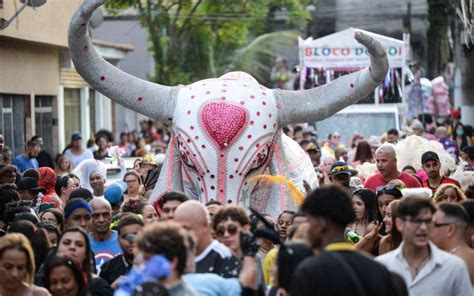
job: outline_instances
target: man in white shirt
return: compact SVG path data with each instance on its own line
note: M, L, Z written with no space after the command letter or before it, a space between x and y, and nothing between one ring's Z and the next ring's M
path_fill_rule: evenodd
M410 196L402 199L397 210L398 216L395 221L395 225L402 235L403 241L399 247L394 250L376 258L377 261L383 264L390 270L402 276L408 288L410 295L428 295L432 296L467 295L472 295L472 288L467 267L463 261L457 257L441 250L428 240L433 226L433 214L437 210L430 199L416 196Z

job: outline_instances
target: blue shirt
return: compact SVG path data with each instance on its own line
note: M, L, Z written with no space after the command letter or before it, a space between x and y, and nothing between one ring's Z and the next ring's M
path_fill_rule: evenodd
M188 284L196 291L199 296L241 296L242 288L238 279L239 278L224 278L212 273L190 273L182 276L184 282Z
M88 233L89 241L90 239L91 248L94 253L95 257L96 269L98 275L100 272L100 268L103 263L108 261L114 258L115 256L123 253L118 240L118 233L113 230L111 236L108 240L104 241L98 241L94 240L92 233Z
M27 170L30 169L38 169L39 167L38 161L34 158L29 158L25 157L22 153L13 159L12 164L16 166L18 172L22 173Z

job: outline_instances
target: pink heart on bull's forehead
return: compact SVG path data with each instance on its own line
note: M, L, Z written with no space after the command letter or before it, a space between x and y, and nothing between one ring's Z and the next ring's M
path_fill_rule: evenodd
M247 114L246 109L240 106L231 104L224 102L210 102L201 108L200 113L201 120L204 130L213 141L222 149L228 147L236 136L240 134L245 129L248 115Z

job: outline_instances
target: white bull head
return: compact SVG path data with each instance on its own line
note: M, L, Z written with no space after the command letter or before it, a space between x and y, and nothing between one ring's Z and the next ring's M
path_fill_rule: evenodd
M138 112L171 124L173 133L167 153L167 158L152 198L156 199L160 193L172 190L184 191L188 195L203 202L214 199L227 203L251 205L270 213L277 213L286 208L294 208L294 203L284 194L285 188L273 189L260 187L250 180L253 176L264 173L292 178L290 166L298 166L289 160L302 151L288 148L293 146L282 134L280 128L291 123L314 122L325 118L365 97L383 80L388 70L388 62L385 50L379 42L362 33L356 33L355 38L367 47L372 65L362 70L342 77L326 85L314 89L298 91L272 90L262 86L251 76L242 72L231 72L219 78L199 81L187 86L168 87L142 80L125 73L103 60L95 51L87 33L88 22L93 11L102 4L105 0L86 0L72 19L69 30L69 47L76 69L92 87L113 100ZM302 167L312 166L309 157L300 159Z

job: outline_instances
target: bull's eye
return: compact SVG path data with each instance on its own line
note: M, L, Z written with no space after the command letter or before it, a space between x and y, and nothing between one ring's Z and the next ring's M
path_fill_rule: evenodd
M267 148L267 149L257 153L256 158L253 162L248 171L246 174L246 175L250 175L251 174L260 168L267 163L270 153L270 147Z
M193 169L195 169L195 166L191 160L189 156L189 151L185 151L182 149L180 149L180 157L183 163L187 166Z

